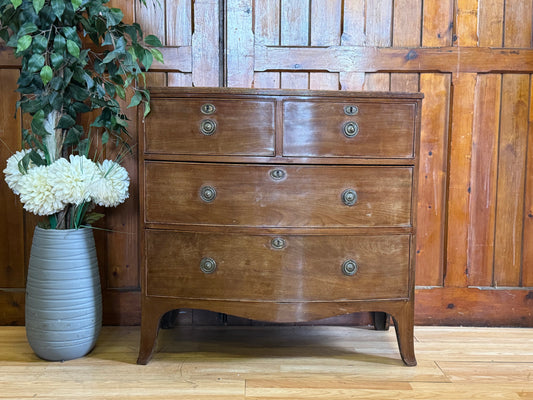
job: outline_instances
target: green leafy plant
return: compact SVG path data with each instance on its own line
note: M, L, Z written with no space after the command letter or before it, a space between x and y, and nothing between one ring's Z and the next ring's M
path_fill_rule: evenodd
M38 190L34 187L26 188L22 185L35 185L36 180L40 182L39 195L44 198L48 191L54 191L53 187L47 188L43 176L51 174L41 171L41 177L30 182L26 175L41 168L50 167L62 158L73 165L69 168L63 168L64 179L71 179L65 184L73 184L76 179L86 179L85 191L95 190L95 181L100 186L106 182L99 179L123 174L115 164L106 166L112 170L106 170L96 159L103 154L102 147L111 144L119 147L116 163L129 151L128 138L128 122L123 107L135 107L144 102L145 116L150 110L150 96L146 86L145 73L155 60L163 62L162 53L156 48L161 46L160 40L154 35L144 36L140 25L123 23L123 14L120 9L108 7L108 0L0 0L0 37L21 61L21 71L17 84L21 97L17 104L21 111L31 116L31 128L23 131L22 151L14 154L5 171L6 180L15 193L20 194L25 208L39 215L48 215L50 227L56 229L76 228L92 219L87 213L93 204L116 205L113 201L108 204L92 194L76 198L73 204L70 198L47 198L47 204L57 203L55 207L40 207L29 204L23 192ZM91 142L95 140L94 130L99 132L98 140L100 151L90 161ZM80 123L80 114L90 113L91 124L86 130ZM101 173L86 174L93 159Z

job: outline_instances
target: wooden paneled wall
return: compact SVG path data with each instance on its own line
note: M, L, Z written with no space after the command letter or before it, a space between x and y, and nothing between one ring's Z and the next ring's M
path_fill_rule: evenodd
M112 0L125 11L126 20L139 22L147 33L154 33L163 39L166 64L157 66L148 74L151 86L214 86L340 90L419 91L424 92L418 218L416 322L420 324L533 325L533 112L532 95L533 51L532 47L533 3L529 0L168 0L142 7L136 0ZM139 323L139 267L137 259L137 200L135 183L128 203L107 212L105 226L115 232L97 232L104 293L106 323ZM23 324L24 280L34 218L27 217L4 182L0 182L0 324ZM0 147L0 159L5 159L20 141L21 119L13 120L18 63L11 55L0 48L0 133L3 143ZM128 161L127 167L134 181L137 175L135 158ZM132 130L139 122L133 119Z

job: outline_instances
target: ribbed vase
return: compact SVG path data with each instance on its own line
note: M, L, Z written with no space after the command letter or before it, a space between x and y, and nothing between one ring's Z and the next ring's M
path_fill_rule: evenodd
M102 322L102 300L96 251L92 229L84 228L76 230L54 230L35 227L28 270L25 311L27 339L34 352L42 359L53 361L69 360L82 357L92 350L100 333Z

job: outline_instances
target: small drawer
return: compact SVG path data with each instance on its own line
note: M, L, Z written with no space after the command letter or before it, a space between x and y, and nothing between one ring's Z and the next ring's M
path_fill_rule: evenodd
M416 103L376 102L354 101L331 102L327 101L285 101L283 105L283 125L284 129L283 152L284 156L309 157L350 157L373 158L414 158L414 141L416 110Z
M269 156L274 155L275 109L274 102L266 100L243 100L183 98L157 98L152 100L151 105L152 109L145 122L145 153L151 153L185 155L236 155Z
M169 231L147 230L145 239L147 280L146 290L148 295L190 299L293 302L308 301L340 301L403 298L408 298L409 276L409 235L357 236L309 236L289 235L285 236L195 233Z
M411 227L411 203L412 167L308 166L282 165L245 165L168 162L147 162L145 170L145 222L202 225L285 227Z

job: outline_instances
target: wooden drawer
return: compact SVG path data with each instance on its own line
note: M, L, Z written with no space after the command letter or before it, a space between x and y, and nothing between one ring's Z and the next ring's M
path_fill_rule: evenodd
M152 112L145 122L145 153L208 155L239 155L272 156L274 152L275 110L274 101L264 100L245 100L178 98L170 99L164 98L152 99ZM207 109L202 111L202 107L207 105ZM213 133L208 128L214 128ZM202 134L202 125L204 130Z
M147 295L213 300L264 301L288 302L293 301L333 301L408 298L409 243L410 235L358 236L282 236L197 233L183 233L172 231L146 230L146 242ZM350 276L344 273L342 267L346 261L354 261L357 267L356 272ZM202 259L204 268L216 266L213 272L202 272ZM278 250L272 242L279 244L283 240L285 245Z
M374 102L354 101L349 102L301 101L284 101L283 106L283 127L284 131L283 152L284 156L313 157L351 157L374 158L414 158L414 140L416 109L416 105L412 103ZM355 114L348 116L345 112Z
M177 224L280 227L394 227L411 225L411 201L412 167L392 167L256 165L209 164L169 162L146 162L145 173L145 222ZM216 195L211 201L201 198L206 191ZM347 205L346 200L356 200L353 205Z

